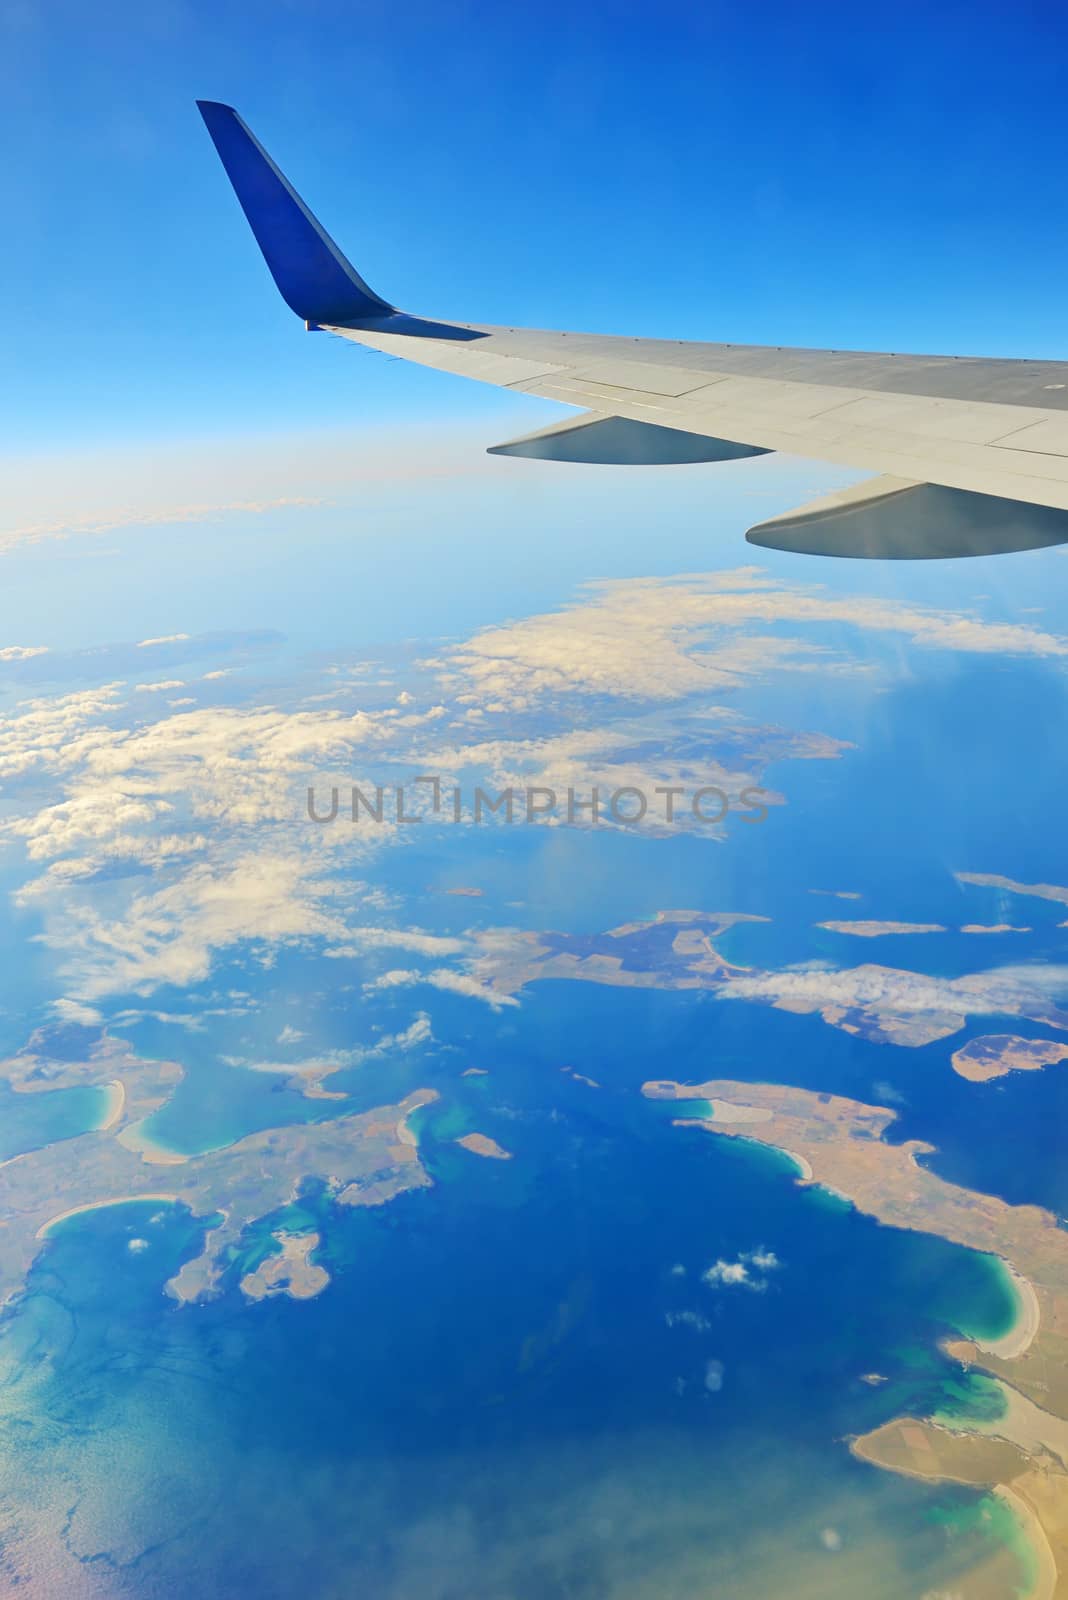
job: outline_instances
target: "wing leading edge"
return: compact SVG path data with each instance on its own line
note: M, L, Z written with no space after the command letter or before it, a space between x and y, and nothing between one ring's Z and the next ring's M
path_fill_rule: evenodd
M895 559L991 554L1068 542L1068 363L912 356L706 344L514 329L433 320L404 313L369 289L232 107L200 100L198 107L281 295L307 325L420 364L591 411L494 449L493 453L556 461L651 465L725 461L779 450L881 475L873 481L756 526L746 534L753 544L813 554Z

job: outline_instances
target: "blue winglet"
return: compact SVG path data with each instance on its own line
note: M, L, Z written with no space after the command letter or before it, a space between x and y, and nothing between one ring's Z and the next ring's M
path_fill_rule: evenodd
M332 241L234 109L218 102L196 101L235 192L280 293L292 310L308 323L333 325L390 315L395 309L371 290Z

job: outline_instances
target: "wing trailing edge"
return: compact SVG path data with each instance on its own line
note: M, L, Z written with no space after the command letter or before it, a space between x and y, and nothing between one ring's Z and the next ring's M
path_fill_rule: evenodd
M447 322L403 313L368 287L231 106L201 100L201 114L280 293L306 324L394 357L587 411L581 416L492 448L491 454L600 465L657 465L726 461L778 451L882 476L748 529L752 545L814 555L891 559L951 558L1031 550L1068 542L1068 363L706 344Z

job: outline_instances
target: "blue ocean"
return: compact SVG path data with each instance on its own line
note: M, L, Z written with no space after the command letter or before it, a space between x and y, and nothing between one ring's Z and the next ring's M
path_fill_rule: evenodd
M929 1140L940 1175L1012 1200L1068 1210L1062 1139L1068 1076L1054 1068L975 1086L950 1071L949 1054L969 1034L912 1049L876 1043L807 1017L700 993L550 979L532 983L500 1008L423 982L372 986L408 954L329 957L313 942L288 937L261 959L238 939L212 950L208 977L112 993L101 1003L107 1029L143 1057L179 1061L185 1078L145 1129L164 1150L192 1156L261 1129L393 1104L418 1087L439 1094L410 1120L431 1184L376 1207L339 1209L316 1181L247 1233L215 1299L177 1306L162 1286L200 1247L203 1225L181 1206L132 1203L78 1215L56 1227L0 1327L0 1536L14 1595L272 1600L588 1600L707 1595L736 1600L980 1596L970 1577L998 1556L1004 1594L1026 1591L1029 1564L1011 1515L987 1491L903 1478L856 1460L847 1442L893 1416L965 1415L986 1403L984 1387L938 1349L949 1333L1001 1334L1017 1308L999 1263L931 1236L884 1227L823 1190L799 1187L792 1163L768 1149L672 1125L671 1106L642 1098L646 1080L727 1078L794 1085L894 1107L891 1137ZM639 829L428 825L356 866L378 922L406 921L441 939L492 929L588 936L674 908L751 914L716 943L731 962L767 969L871 960L951 978L981 968L1056 965L1063 906L1027 902L1028 934L964 935L964 923L1022 922L1021 902L957 882L955 871L997 871L1024 882L1057 881L1050 840L1068 772L1046 732L1065 715L1064 680L1048 662L872 643L869 677L759 676L731 702L754 725L817 729L844 744L836 759L772 759L763 781L784 797L760 827L654 836ZM3 1160L97 1126L102 1090L82 1088L0 1098ZM280 1229L315 1233L330 1285L314 1299L248 1302L237 1287ZM64 968L46 916L31 902L12 912L25 936L18 1000L2 1021L8 1049L20 1048ZM497 588L521 616L574 599L577 557L566 527ZM322 683L327 647L294 622L289 640L241 682L240 710ZM336 585L322 623L341 646L379 629L401 641L406 572L387 568L379 605L344 621ZM352 1054L324 1082L340 1099L307 1098L283 1071L248 1071L249 1058L272 1062L289 1023L309 1060ZM488 621L485 591L434 601L421 571L419 631L432 640ZM815 924L849 916L939 924L945 932L864 942ZM667 572L696 568L704 542L695 528L655 556ZM417 1050L375 1053L375 1041L401 1033L419 1007L433 1030ZM635 544L597 550L611 576L655 565ZM705 1281L713 1265L763 1261L747 1282ZM486 1159L455 1142L472 1131L495 1139L511 1159ZM390 689L424 671L398 643ZM282 622L285 572L262 621ZM923 602L945 605L943 578L931 574ZM368 557L355 548L347 570L353 586ZM847 598L862 582L851 570L835 591Z

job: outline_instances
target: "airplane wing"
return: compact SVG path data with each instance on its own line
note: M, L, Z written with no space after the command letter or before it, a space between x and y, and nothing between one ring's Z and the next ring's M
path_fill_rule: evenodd
M200 100L199 109L278 288L305 325L434 368L589 411L493 449L493 453L547 460L609 464L674 464L723 461L780 450L880 476L747 530L754 545L813 554L883 558L952 557L1015 551L1068 542L1068 363L814 350L642 339L448 322L402 312L372 291L323 229L233 108Z

